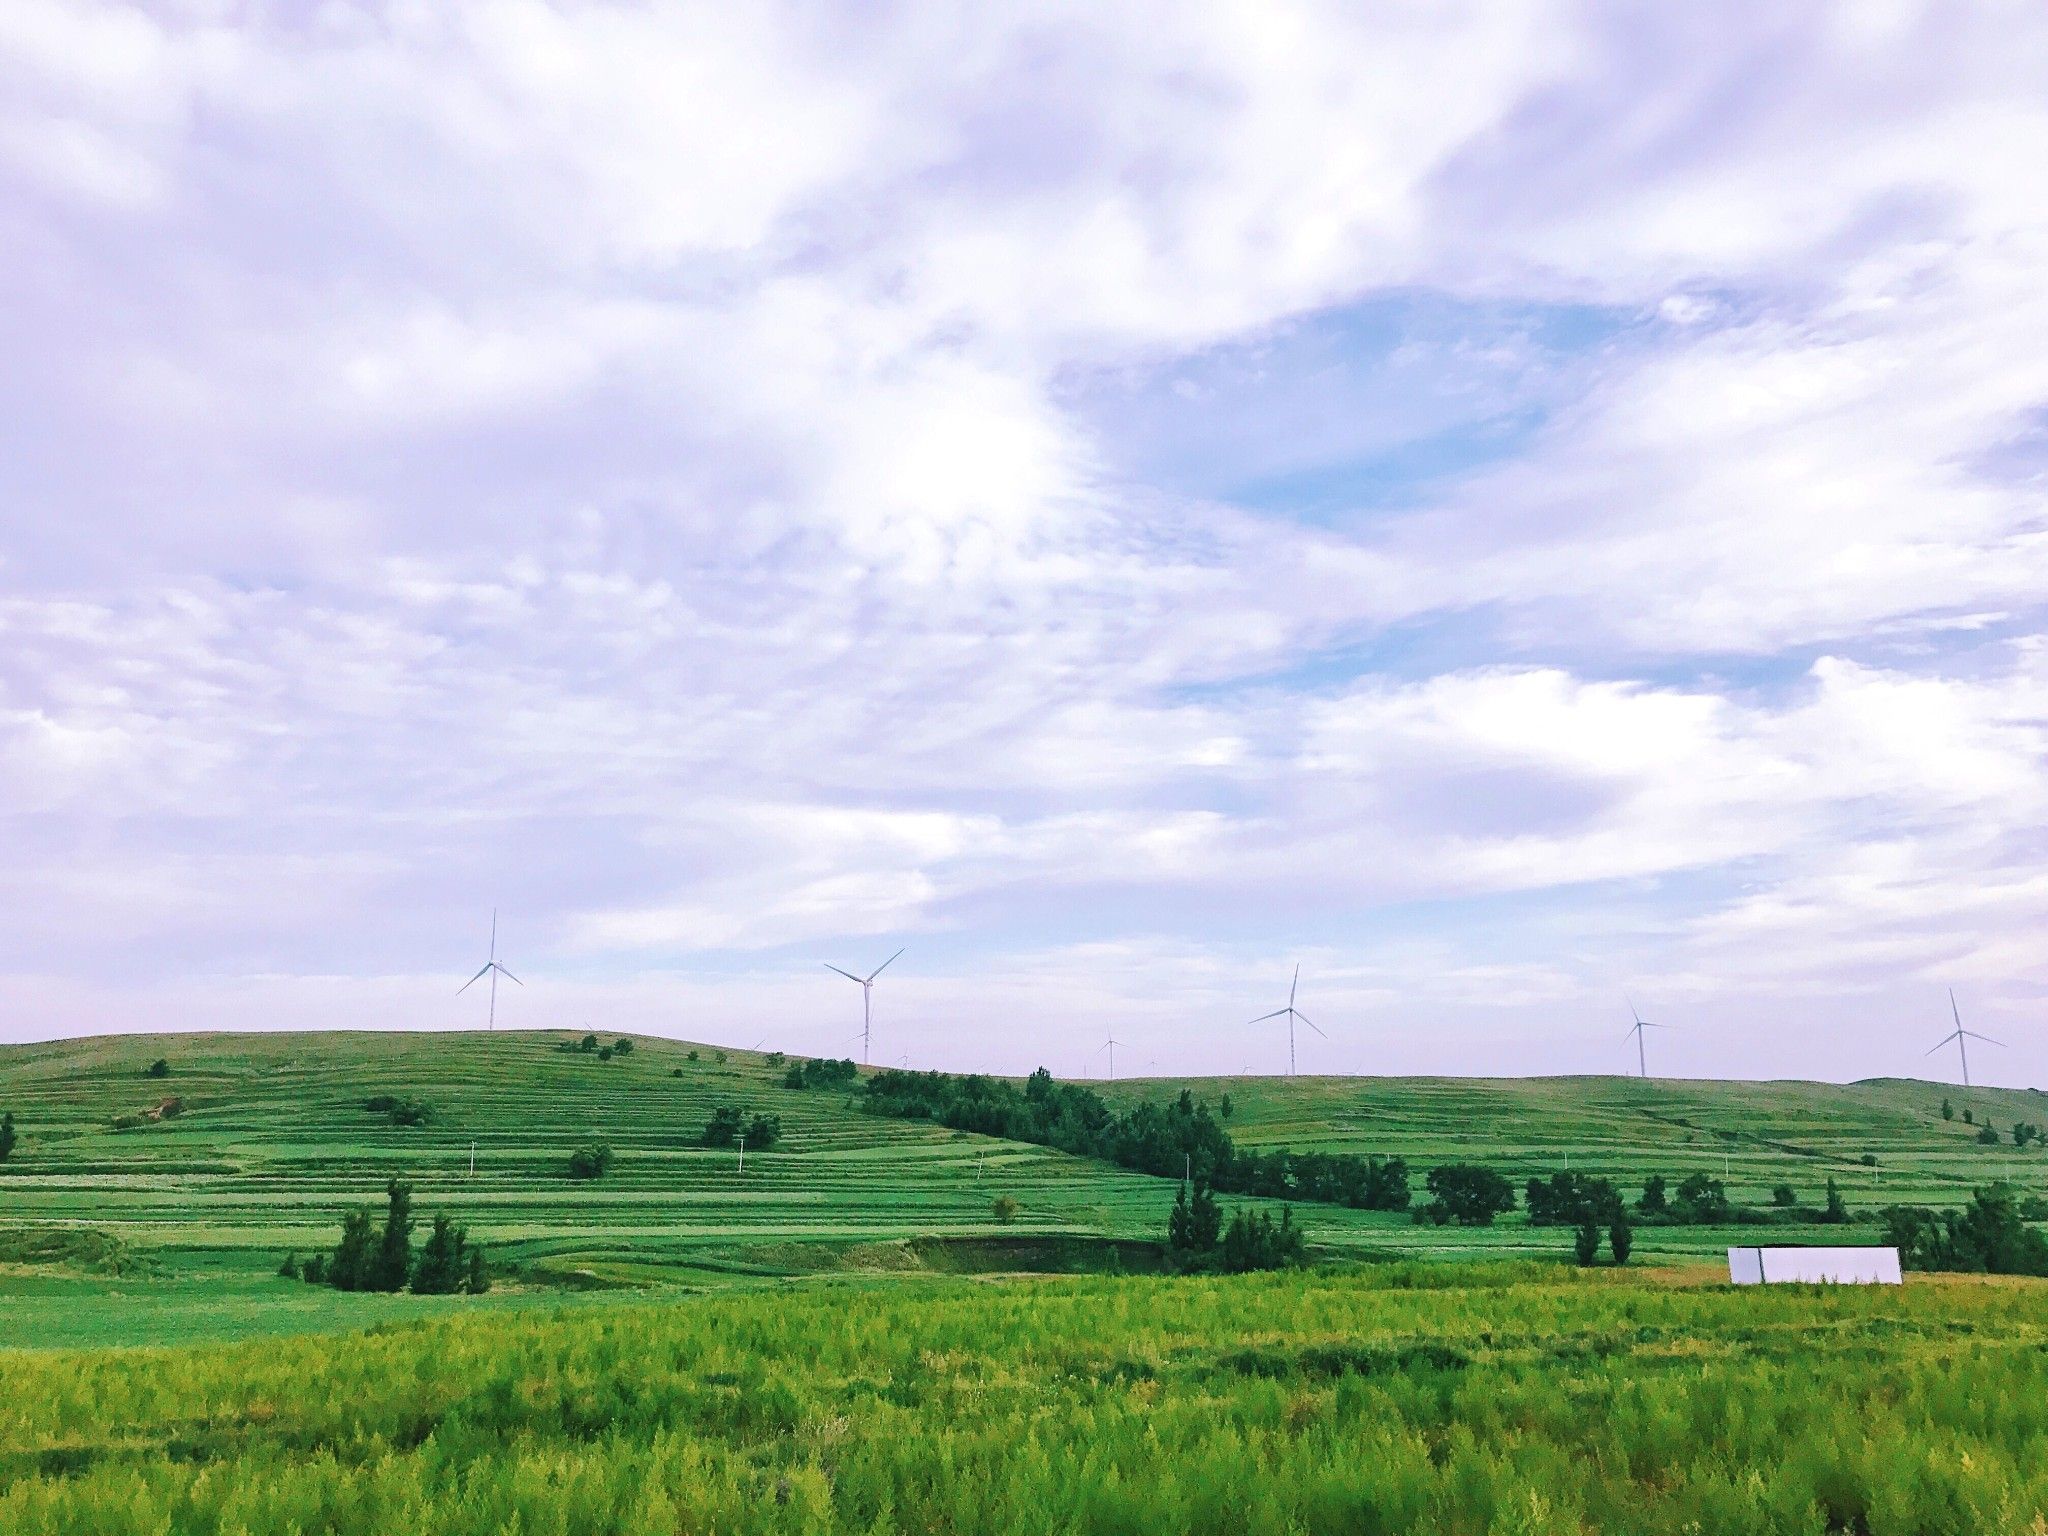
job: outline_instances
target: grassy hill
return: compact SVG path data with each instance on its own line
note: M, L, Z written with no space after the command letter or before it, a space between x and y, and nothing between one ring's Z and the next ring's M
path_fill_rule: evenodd
M847 1091L787 1090L774 1058L646 1037L612 1060L559 1049L573 1034L509 1032L132 1036L0 1048L0 1108L14 1112L23 1142L0 1170L0 1297L45 1340L145 1340L331 1326L450 1306L430 1298L351 1297L274 1278L280 1256L328 1247L344 1210L379 1201L390 1177L410 1179L421 1215L449 1212L517 1275L489 1304L598 1304L609 1286L761 1284L812 1276L847 1285L924 1272L1141 1265L1172 1198L1171 1183L1029 1146L867 1115ZM2007 1132L2016 1119L2048 1121L2048 1097L1889 1080L1845 1086L1579 1078L1512 1080L1296 1078L1128 1082L1103 1086L1112 1098L1231 1095L1230 1133L1243 1144L1403 1155L1420 1174L1441 1161L1484 1161L1521 1180L1567 1166L1637 1184L1649 1173L1724 1172L1738 1202L1762 1205L1781 1181L1812 1202L1832 1174L1860 1212L1894 1200L1952 1206L1992 1176L2042 1187L2048 1153L1977 1145L1963 1109ZM1513 1218L1477 1231L1415 1227L1404 1216L1305 1206L1314 1242L1331 1255L1559 1254L1566 1239ZM781 1116L781 1144L745 1160L696 1145L710 1112L723 1105ZM1641 1260L1703 1259L1755 1230L1656 1227L1638 1233ZM571 1151L600 1140L618 1155L607 1178L579 1183L566 1175ZM377 1095L425 1102L431 1118L408 1128L364 1106ZM990 1205L1002 1193L1022 1204L1015 1224L997 1224Z

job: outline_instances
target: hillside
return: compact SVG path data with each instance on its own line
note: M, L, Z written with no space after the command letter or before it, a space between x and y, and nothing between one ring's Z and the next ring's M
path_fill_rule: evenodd
M350 1297L274 1279L280 1256L328 1247L344 1210L379 1201L390 1177L410 1179L422 1216L445 1211L467 1225L513 1277L489 1302L595 1303L617 1286L762 1284L807 1275L848 1284L883 1275L1142 1264L1172 1199L1172 1183L1043 1149L862 1113L850 1092L787 1089L774 1058L648 1037L611 1061L564 1049L571 1033L504 1032L128 1036L0 1048L0 1108L14 1112L23 1142L0 1170L0 1298L59 1338L147 1339L332 1325L447 1305L427 1299ZM1231 1095L1230 1133L1242 1144L1402 1155L1421 1174L1443 1161L1489 1162L1517 1181L1565 1167L1614 1176L1632 1191L1648 1173L1725 1172L1737 1202L1762 1205L1781 1181L1815 1202L1832 1174L1861 1213L1893 1200L1959 1205L1972 1183L2003 1176L2039 1187L2044 1153L1977 1145L1964 1108L2008 1131L2015 1119L2048 1120L2048 1100L2037 1094L1892 1081L1845 1086L1576 1078L1517 1080L1297 1078L1127 1082L1099 1086L1113 1099ZM1309 1205L1302 1211L1316 1244L1330 1255L1559 1254L1565 1240L1512 1216L1485 1230L1418 1228L1404 1216ZM696 1144L710 1112L725 1105L781 1117L782 1142L745 1160ZM1642 1230L1642 1260L1705 1259L1742 1231L1703 1227ZM569 1153L599 1140L617 1153L611 1173L592 1183L567 1177ZM404 1127L364 1105L380 1095L429 1105L427 1123ZM990 1206L1003 1193L1022 1205L1014 1224L997 1224ZM1959 1113L1951 1123L1938 1115L1945 1092Z

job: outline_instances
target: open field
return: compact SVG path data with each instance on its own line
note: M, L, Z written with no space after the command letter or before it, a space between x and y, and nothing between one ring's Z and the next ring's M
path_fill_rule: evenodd
M2048 1288L1977 1280L1874 1289L1738 1291L1673 1275L1473 1264L1355 1268L1229 1279L1028 1279L701 1297L685 1305L487 1314L357 1334L160 1350L12 1355L0 1409L0 1528L19 1536L111 1536L168 1531L406 1533L900 1532L1567 1533L2019 1533L2041 1531L2048 1491Z
M1142 1266L1172 1199L1172 1183L1030 1146L861 1113L850 1092L785 1089L780 1068L757 1055L650 1038L611 1061L555 1049L568 1034L504 1033L117 1037L0 1049L0 1108L15 1112L23 1142L0 1170L0 1294L11 1344L165 1343L535 1305L614 1306L648 1287L843 1286L964 1271ZM1230 1093L1238 1142L1401 1155L1421 1174L1441 1160L1489 1162L1519 1181L1565 1167L1617 1177L1631 1193L1646 1173L1727 1172L1737 1201L1762 1205L1780 1180L1814 1202L1832 1173L1860 1212L1892 1199L1959 1206L1973 1184L1997 1176L2048 1186L2048 1155L1976 1145L1963 1107L2008 1129L2015 1119L2048 1120L2048 1099L2031 1092L1945 1089L1928 1083L1748 1084L1595 1078L1506 1081L1300 1078L1099 1084L1113 1099ZM280 1257L329 1247L343 1211L378 1200L394 1174L412 1180L420 1214L451 1213L519 1277L481 1300L344 1295L275 1278ZM1562 1256L1570 1238L1510 1216L1489 1229L1417 1228L1406 1217L1305 1204L1300 1212L1325 1257ZM712 1109L726 1104L781 1116L782 1143L746 1161L694 1145ZM1638 1230L1639 1262L1702 1261L1758 1229L1647 1227ZM617 1150L614 1170L595 1183L567 1178L568 1153L598 1139ZM401 1128L363 1102L381 1093L431 1104L427 1124ZM1015 1225L997 1225L990 1204L1001 1193L1022 1203ZM38 1241L54 1232L106 1239L53 1252ZM1843 1229L1771 1228L1771 1238L1843 1237ZM146 1118L172 1095L184 1104L176 1118ZM1939 1118L1945 1091L1959 1118ZM160 1055L170 1075L145 1075Z

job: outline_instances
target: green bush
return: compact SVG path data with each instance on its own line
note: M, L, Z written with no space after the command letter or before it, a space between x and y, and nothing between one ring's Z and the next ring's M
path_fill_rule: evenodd
M579 1148L571 1154L568 1163L568 1174L571 1179L586 1181L599 1179L608 1172L614 1160L612 1150L608 1144L598 1143Z

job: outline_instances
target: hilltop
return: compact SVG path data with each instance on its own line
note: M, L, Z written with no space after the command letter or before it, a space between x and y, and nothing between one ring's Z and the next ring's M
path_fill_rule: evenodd
M864 1113L852 1089L788 1089L781 1057L643 1036L611 1059L572 1049L579 1037L566 1032L129 1035L0 1048L0 1108L15 1113L23 1142L0 1170L0 1295L66 1329L122 1339L336 1324L444 1303L343 1296L274 1279L280 1256L328 1247L343 1211L378 1200L389 1178L408 1178L422 1213L449 1212L491 1249L512 1279L489 1302L597 1302L611 1288L775 1284L800 1276L847 1284L934 1273L1142 1266L1172 1198L1172 1183L1032 1146ZM1441 1161L1487 1162L1519 1182L1567 1167L1637 1186L1647 1174L1725 1176L1735 1200L1761 1205L1780 1182L1813 1199L1832 1175L1861 1214L1894 1200L1959 1205L1972 1184L2001 1176L2035 1184L2048 1153L1979 1145L1962 1112L2008 1131L2015 1120L2048 1121L2048 1099L2032 1091L1968 1090L1897 1079L1849 1085L1557 1079L1226 1078L1093 1084L1115 1103L1193 1094L1232 1106L1227 1128L1239 1145L1401 1155L1420 1176ZM1476 1231L1415 1227L1405 1216L1305 1204L1301 1212L1321 1251L1338 1258L1479 1253L1555 1256L1563 1240L1513 1217ZM780 1143L746 1158L698 1145L705 1122L721 1106L779 1116ZM1739 1234L1708 1227L1645 1230L1641 1260L1703 1259ZM610 1173L589 1183L567 1177L571 1152L601 1141L616 1153ZM389 1100L422 1108L418 1125L369 1104ZM995 1219L996 1195L1018 1202L1013 1222Z

